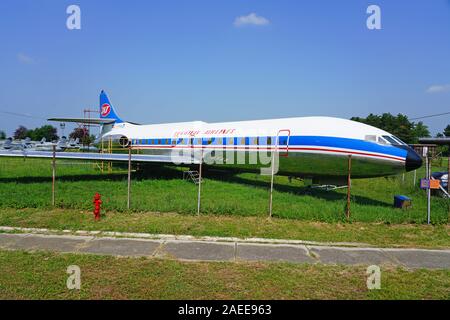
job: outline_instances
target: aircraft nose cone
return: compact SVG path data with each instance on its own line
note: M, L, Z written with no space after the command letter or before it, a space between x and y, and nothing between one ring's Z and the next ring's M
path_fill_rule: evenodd
M422 159L413 149L409 148L407 154L405 165L406 170L407 172L410 171L420 168L422 164Z

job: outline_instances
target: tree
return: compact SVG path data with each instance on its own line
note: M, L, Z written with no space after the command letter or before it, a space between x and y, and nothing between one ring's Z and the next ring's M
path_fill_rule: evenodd
M50 125L44 125L44 126L37 128L28 131L28 136L34 141L38 141L44 138L48 141L58 140L59 138L57 134L57 129L54 127Z
M422 123L421 121L414 125L413 131L414 143L417 143L419 138L424 137L429 137L431 136L427 126Z
M6 138L6 133L2 130L0 130L0 140L5 140Z
M15 131L13 137L14 135L14 139L24 139L26 138L28 133L28 129L27 128L23 126L19 126Z
M396 117L389 113L383 113L380 117L380 115L369 114L366 118L352 117L351 120L361 122L378 128L386 131L393 134L405 142L410 144L413 143L417 143L419 137L429 137L430 135L428 128L423 122L415 123L410 121L406 115L400 114L399 113Z
M93 135L86 135L81 141L83 145L90 145L90 144L94 143L95 139L95 136Z
M72 139L76 139L78 138L80 142L84 145L88 145L92 144L95 140L95 136L93 135L89 135L89 132L84 128L76 128L69 134L69 138Z
M450 137L450 125L447 125L446 128L445 128L443 133L445 137Z
M69 138L72 139L77 139L77 138L81 141L87 134L85 128L77 127L79 128L74 128L74 130L69 134Z

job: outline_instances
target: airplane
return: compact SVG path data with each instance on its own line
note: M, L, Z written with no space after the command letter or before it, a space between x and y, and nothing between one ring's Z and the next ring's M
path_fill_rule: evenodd
M414 170L422 166L422 159L411 147L390 133L372 126L346 119L319 116L215 123L208 123L201 121L142 125L122 120L113 107L106 93L102 90L100 94L99 118L50 118L49 121L86 123L101 126L101 132L97 140L112 139L125 148L140 150L139 154L131 154L131 161L140 162L171 163L189 165L203 163L205 153L222 161L213 162L213 166L254 171L267 167L267 159L259 158L260 153L279 153L278 174L309 179L314 179L318 183L333 184L337 181L344 182L348 175L348 159L351 155L351 178L365 178L389 176ZM128 154L109 154L66 152L58 152L56 158L93 160L128 161ZM28 152L27 157L51 157L51 153L36 153ZM191 152L201 152L201 156L193 156ZM0 152L0 156L8 156L8 153ZM235 159L247 159L240 162ZM257 158L252 162L248 160Z
M79 138L74 139L70 139L67 145L67 148L72 149L79 149L80 147L79 142Z
M2 148L6 150L21 150L33 148L34 144L34 142L28 137L27 137L19 142L15 142L11 137L8 137L2 144Z
M64 151L67 147L67 138L63 135L56 143L52 142L46 142L46 138L43 138L39 144L34 145L33 150L42 152L45 151L53 151L53 146L55 146L55 151L59 152Z

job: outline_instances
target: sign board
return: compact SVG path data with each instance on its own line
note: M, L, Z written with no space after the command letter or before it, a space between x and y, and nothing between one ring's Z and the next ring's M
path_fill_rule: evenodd
M430 189L439 189L440 187L440 180L436 180L432 179L431 181L430 179Z
M420 188L423 189L439 189L440 187L440 180L428 179L421 179L420 182Z
M422 156L425 157L427 156L428 152L428 147L424 146L422 149Z
M428 179L421 179L420 182L420 188L423 189L429 189L430 187L430 180Z

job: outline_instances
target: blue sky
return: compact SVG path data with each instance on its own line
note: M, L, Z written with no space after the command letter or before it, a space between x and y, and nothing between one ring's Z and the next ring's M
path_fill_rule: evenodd
M32 128L46 123L40 119L52 116L82 116L82 108L97 108L99 91L105 89L122 119L142 123L154 123L201 120L209 122L317 115L326 115L346 118L384 112L403 113L411 117L450 111L450 0L416 1L359 1L311 0L307 1L223 0L107 1L5 0L0 2L0 110L32 115L38 118L28 118L0 113L0 128L11 134L19 124ZM66 9L71 3L81 7L81 30L67 30L66 25ZM381 7L381 30L368 30L366 26L367 8L371 3ZM440 131L450 122L450 115L424 120L433 133ZM255 18L242 19L248 24L236 25L236 18L251 15Z

